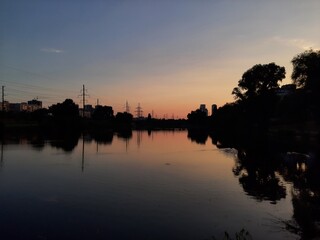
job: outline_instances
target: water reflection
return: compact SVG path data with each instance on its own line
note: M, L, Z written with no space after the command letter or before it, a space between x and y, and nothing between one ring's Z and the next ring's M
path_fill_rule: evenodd
M91 133L91 136L97 144L110 145L112 144L114 133L112 131L98 132L94 131L96 132Z
M294 208L293 217L298 224L300 229L301 235L303 239L312 239L320 236L320 228L319 224L320 220L320 191L319 158L316 156L310 156L305 154L295 153L288 153L284 158L286 163L281 170L281 173L285 180L294 183L291 191L292 197L292 203Z
M78 202L78 207L84 207L90 212L88 217L104 227L105 218L111 211L113 218L107 219L110 224L114 221L129 224L125 216L140 220L135 222L135 227L145 224L152 227L173 217L173 213L180 213L178 220L184 223L187 216L201 223L211 224L214 233L219 231L214 227L220 225L222 231L229 230L225 227L231 225L247 217L248 211L259 211L259 206L269 209L277 209L277 205L284 206L285 199L290 199L292 204L291 217L276 218L287 231L300 235L302 239L310 239L320 237L320 186L319 145L304 140L297 143L295 139L273 139L269 137L235 136L221 136L190 130L186 133L142 131L78 133L54 135L43 134L38 135L12 136L1 141L1 168L6 160L6 145L19 144L27 144L40 155L48 150L47 146L53 147L52 151L62 150L69 161L51 160L56 164L50 165L49 176L58 164L72 164L72 158L76 159L76 170L80 177L70 170L61 170L67 172L62 181L52 187L52 182L48 181L44 185L49 185L48 189L57 188L57 195L65 183L68 187L66 202ZM81 181L85 190L74 193L74 182ZM230 187L233 180L243 194L233 197L236 191L234 186ZM7 198L6 191L10 193L14 187L7 189L1 185L3 190L1 197ZM142 212L150 220L147 224L139 217ZM91 203L98 209L104 209L101 214L90 208ZM233 202L229 199L240 198L244 195L246 199ZM92 217L94 212L100 216L101 222ZM234 162L230 161L230 165L224 165L236 153ZM200 231L204 231L201 224L193 226ZM24 189L27 197L34 190ZM251 226L249 221L244 221L242 227ZM9 162L15 159L14 151L8 153L12 155ZM223 226L221 216L228 215ZM39 165L30 163L35 169L39 170ZM221 210L231 209L229 215ZM259 204L267 204L252 206L249 201ZM131 154L123 154L125 142L125 150ZM70 191L74 194L73 198L69 197ZM85 200L88 195L93 201ZM47 186L41 186L46 192ZM122 213L123 208L129 212ZM185 180L186 184L178 185ZM38 180L45 179L42 175ZM211 139L216 148L210 143ZM123 225L119 224L119 231ZM83 214L83 219L88 216ZM228 158L222 158L226 154ZM38 175L42 171L36 171ZM6 184L12 184L8 180ZM153 228L152 233L156 232Z
M253 197L259 201L266 200L271 202L269 203L275 204L281 199L286 197L286 188L281 182L277 173L277 162L273 160L275 156L271 156L264 152L258 152L254 149L246 150L242 149L238 151L238 158L235 165L233 169L233 173L239 178L239 182L247 194Z
M50 145L58 149L61 149L66 152L71 153L78 144L79 139L81 135L81 133L79 132L71 132L59 136L59 138L57 138L54 140L50 141Z
M119 131L116 133L118 138L123 140L126 141L131 139L132 137L132 130L122 130L124 131Z
M205 144L207 140L209 135L207 131L208 130L202 129L204 130L198 129L188 129L188 138L193 142L195 142L199 144Z
M225 135L221 138L212 135L213 143L219 147L229 147L237 149L237 157L233 171L234 175L239 178L239 182L245 192L259 201L270 201L270 203L275 204L282 199L286 198L286 186L290 186L290 192L292 201L293 211L292 219L281 219L279 222L283 224L285 229L301 236L301 239L313 239L320 236L320 174L319 143L316 141L306 141L306 139L296 138L284 138L284 136L267 136L262 134L253 136L231 136ZM299 152L291 152L294 150Z
M0 171L2 169L3 165L3 159L4 145L3 141L1 141L1 149L0 164Z

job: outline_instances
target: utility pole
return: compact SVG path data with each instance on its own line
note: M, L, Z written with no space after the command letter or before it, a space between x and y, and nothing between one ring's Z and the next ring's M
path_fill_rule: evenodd
M140 103L138 103L138 108L137 106L135 113L136 111L137 117L138 119L143 117L143 113L142 108L140 105Z
M2 110L4 113L4 87L6 86L2 86Z
M86 99L85 101L86 96L90 96L87 94L86 93L85 85L83 83L83 89L82 87L81 94L77 97L80 97L81 95L82 99L83 106L82 117L86 116L85 115L85 107Z
M130 113L130 107L128 103L128 101L126 101L125 108L125 112Z
M82 92L83 98L83 115L82 113L83 116L81 117L84 117L85 107L85 86L83 83L83 88Z

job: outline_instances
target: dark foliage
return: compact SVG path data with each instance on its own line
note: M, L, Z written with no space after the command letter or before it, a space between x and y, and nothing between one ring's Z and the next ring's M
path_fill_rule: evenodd
M49 112L55 117L68 117L77 118L79 115L79 107L74 103L72 99L67 99L62 103L58 103L53 105L49 107Z
M307 89L313 91L319 92L320 88L320 50L314 52L311 48L311 50L309 50L299 54L292 59L293 69L292 78L294 83L299 87Z
M238 83L238 87L234 88L232 92L236 99L241 100L245 100L253 98L257 96L266 94L269 90L278 88L281 80L285 78L285 68L279 66L274 63L264 64L265 65L258 64L254 66L250 69L245 72L242 76Z
M131 124L133 119L133 115L129 113L125 112L121 113L122 112L118 112L116 115L116 122L119 123Z
M192 111L187 116L189 123L190 123L194 125L202 125L202 126L207 124L208 120L207 114L199 109L196 109L198 110Z
M97 106L94 111L92 115L92 118L95 120L113 120L114 116L114 112L111 106Z

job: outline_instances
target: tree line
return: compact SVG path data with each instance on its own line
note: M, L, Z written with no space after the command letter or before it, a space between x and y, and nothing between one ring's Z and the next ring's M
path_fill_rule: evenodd
M217 131L234 132L245 131L267 131L271 129L287 129L296 130L308 127L310 131L319 131L320 115L320 102L316 97L320 91L320 52L311 49L296 55L292 60L293 70L291 77L292 83L284 88L280 88L281 81L285 78L286 74L285 68L274 63L262 64L257 64L244 72L236 87L232 91L235 101L231 103L227 103L221 107L211 116L207 117L200 111L192 111L188 116L189 122L196 126L204 126L215 129Z
M296 55L292 60L293 70L291 77L292 81L290 91L283 94L279 94L280 84L286 75L285 68L274 63L262 64L257 64L244 72L236 87L232 91L235 101L224 105L216 110L214 114L209 117L203 112L199 110L193 111L187 115L188 122L172 120L171 122L152 119L150 115L145 121L138 123L137 127L141 128L148 127L152 128L167 127L173 126L174 127L205 128L217 131L229 132L266 131L272 129L295 129L308 127L312 130L318 131L320 119L320 106L317 96L320 91L320 51L311 49ZM133 120L132 114L125 112L119 112L115 115L111 106L97 106L93 111L90 119L81 118L79 114L79 107L71 99L67 99L61 103L54 104L47 109L42 109L32 113L20 113L16 115L13 113L6 113L7 118L15 118L19 120L26 120L35 121L40 125L44 125L48 127L59 126L74 128L86 126L91 126L95 128L105 128L120 127L131 128ZM4 125L5 120L1 125Z

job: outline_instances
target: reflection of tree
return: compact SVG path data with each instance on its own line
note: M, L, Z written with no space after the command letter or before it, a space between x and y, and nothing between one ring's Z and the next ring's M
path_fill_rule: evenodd
M95 132L91 133L92 138L99 144L103 144L107 145L108 144L112 144L113 138L113 133L114 132L110 131L105 132L107 131L103 132Z
M205 144L208 138L208 132L206 130L196 129L188 129L188 138L191 139L192 142L195 142L199 144Z
M267 200L274 204L281 199L286 197L286 189L281 183L277 173L280 163L278 157L278 150L270 146L267 136L261 133L248 132L245 134L241 134L234 132L233 133L220 135L210 134L213 143L219 147L235 148L238 152L236 163L233 169L233 172L235 176L239 177L239 182L240 184L248 195L253 197L259 201Z
M78 141L80 137L81 132L70 132L70 133L62 135L59 135L59 140L55 140L50 142L50 145L55 148L64 150L66 152L72 152L77 145L78 145Z
M256 152L252 149L248 150L250 151L238 150L238 159L236 165L233 170L234 174L239 177L239 182L243 188L246 193L251 196L260 201L267 200L274 204L281 199L286 197L286 189L281 183L279 179L276 174L276 166L270 158L265 158L265 152Z
M128 130L121 130L117 131L117 137L121 139L128 140L132 138L132 130L130 129Z
M320 218L320 178L319 173L320 167L317 158L312 159L303 154L285 154L286 164L281 171L281 173L285 180L293 183L292 196L292 202L294 211L293 216L294 220L296 221L300 228L302 239L312 239L320 237L320 230L319 226Z
M287 182L292 182L292 191L293 219L285 220L280 219L279 223L284 225L285 229L295 234L300 234L302 239L314 239L320 237L320 180L319 143L311 141L303 138L299 141L291 136L280 135L273 138L271 136L261 137L265 135L259 132L255 134L242 135L238 133L218 135L212 134L210 136L214 144L221 147L235 148L238 152L238 158L233 169L235 176L239 177L239 182L246 193L259 201L267 200L274 204L281 199L286 197L286 188L282 185L279 177L281 177ZM311 154L305 154L310 152Z
M3 156L4 146L3 139L0 144L1 144L1 148L0 159L0 170L3 166L3 161L4 157Z
M33 135L35 136L31 136L29 141L32 147L37 150L40 151L45 147L45 140L43 136L41 135Z
M292 201L294 212L293 217L296 221L300 227L301 231L302 239L315 239L316 237L320 237L320 230L319 226L320 216L320 202L319 191L315 192L309 189L301 189L297 190L294 190L292 196Z

